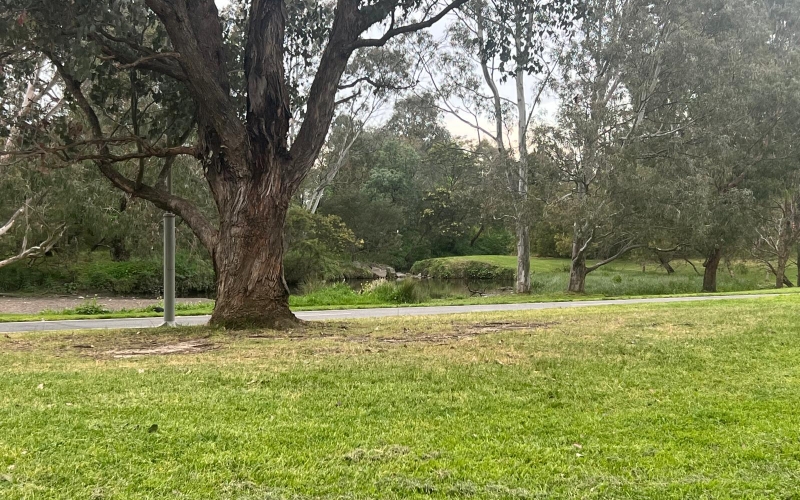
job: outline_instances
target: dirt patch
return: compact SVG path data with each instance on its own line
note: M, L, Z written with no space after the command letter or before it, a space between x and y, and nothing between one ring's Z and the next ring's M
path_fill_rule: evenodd
M0 343L0 349L7 351L27 351L32 350L35 346L32 342L18 339L7 334L5 334L4 337Z
M441 345L475 338L479 336L506 331L543 329L556 324L556 322L528 323L500 322L490 322L488 323L453 325L454 332L432 334L425 332L411 332L406 329L403 336L384 336L372 334L361 334L345 335L334 333L295 332L289 335L252 334L247 338L259 339L301 341L308 340L328 340L358 343L375 343L398 344L424 343Z
M217 344L210 342L206 339L191 340L168 344L157 344L106 351L102 355L117 358L128 358L144 356L173 355L178 354L195 354L205 352L219 347ZM94 346L76 345L72 348L81 349L90 349Z
M465 333L473 335L483 335L505 331L524 330L534 330L547 328L557 324L557 322L530 322L526 323L506 322L488 322L468 326L464 332Z

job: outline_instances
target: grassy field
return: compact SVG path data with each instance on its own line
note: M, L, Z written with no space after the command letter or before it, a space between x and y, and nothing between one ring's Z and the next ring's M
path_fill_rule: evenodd
M621 307L311 324L291 332L250 331L232 334L206 329L16 334L0 338L0 498L366 499L371 498L798 498L800 491L800 353L800 296L778 296L745 301Z
M676 261L672 263L676 273L668 276L665 270L653 262L647 262L643 272L641 261L619 260L603 267L588 275L586 281L586 293L593 295L610 297L617 296L683 294L701 291L703 278L685 261ZM473 263L480 263L490 267L479 267L477 272L489 275L506 276L515 272L517 259L513 256L495 256L450 257L417 262L414 267L418 271L426 270L433 277L463 277L464 273L476 268ZM775 279L764 266L754 262L735 262L729 266L721 265L718 274L718 290L724 292L765 289L774 287ZM562 294L568 284L569 259L545 258L531 258L533 294ZM797 266L787 267L787 276L794 282L797 275ZM703 272L702 261L694 261L697 271Z

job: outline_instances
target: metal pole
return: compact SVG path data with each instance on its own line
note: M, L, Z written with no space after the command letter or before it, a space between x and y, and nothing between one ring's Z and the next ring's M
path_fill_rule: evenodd
M175 239L175 215L167 211L164 215L164 324L161 326L168 326L172 327L176 326L175 319L175 254L176 250ZM167 189L171 194L171 171L167 178Z

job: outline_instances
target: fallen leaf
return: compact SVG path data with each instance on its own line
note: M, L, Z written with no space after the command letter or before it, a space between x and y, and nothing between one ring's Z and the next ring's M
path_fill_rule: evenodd
M578 443L573 443L573 445L575 448L582 449L582 445Z
M40 390L44 389L44 385L45 384L41 383L36 387L39 391Z

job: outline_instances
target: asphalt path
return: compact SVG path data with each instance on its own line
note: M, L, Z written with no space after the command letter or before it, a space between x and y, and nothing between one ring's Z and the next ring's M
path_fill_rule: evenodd
M501 304L380 308L313 311L303 311L295 313L301 320L314 321L407 316L418 316L505 311L519 311L641 304L657 304L729 300L754 299L772 296L776 294L755 294L751 295L728 295L627 299ZM123 319L102 319L51 321L14 322L0 323L0 333L10 333L40 331L98 329L132 329L158 327L164 322L161 318L125 318ZM193 326L206 324L211 316L203 316L180 316L175 320L179 326Z

